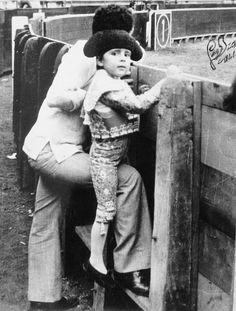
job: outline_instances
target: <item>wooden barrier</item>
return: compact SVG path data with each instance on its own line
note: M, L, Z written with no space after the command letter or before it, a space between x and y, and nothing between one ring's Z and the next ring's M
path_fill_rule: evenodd
M170 98L169 105L165 106L160 103L159 107L146 113L141 120L141 130L136 145L135 165L142 174L149 194L149 202L153 203L154 213L153 244L151 290L150 301L133 297L137 304L144 310L191 310L206 311L210 310L235 311L235 290L233 285L235 277L234 269L235 261L235 199L236 195L235 178L235 127L236 115L225 111L223 107L223 100L229 91L229 87L205 80L194 82L198 78L187 76L193 83L183 84L185 91L181 92L181 84L173 91L174 84L168 91ZM153 83L164 76L164 72L148 67L142 66L132 74L134 78L139 77L136 86L140 83ZM191 134L190 127L184 125L191 113L186 112L182 115L177 103L181 102L183 106L187 103L191 104L191 97L186 90L192 90L195 104L194 123L194 130ZM188 144L185 134L193 135L195 143L194 152L186 164L185 156L191 154L191 148ZM184 204L180 197L174 193L177 189L180 182L181 195L186 189ZM183 172L188 172L193 168L192 183L187 179ZM156 149L156 177L154 182L153 160ZM192 197L192 204L186 199L191 189L194 182ZM199 224L197 221L199 200L201 209ZM155 184L154 202L150 197L153 193L153 184ZM198 231L200 235L198 251ZM182 203L178 208L178 199ZM171 206L172 198L175 203ZM171 113L171 106L175 108ZM201 154L199 146L201 142ZM198 165L201 159L201 167ZM199 273L197 278L196 271Z
M176 0L172 0L165 3L164 8L169 10L170 9L180 9L199 8L214 8L221 7L219 8L231 7L235 7L236 5L235 1L231 1L227 3L220 0L215 0L201 1L203 0L196 1L196 0L185 2L185 0L180 0L182 1Z
M36 120L39 109L46 95L48 89L56 72L64 52L68 51L68 45L60 42L54 42L47 38L33 35L26 31L20 33L16 36L15 45L14 79L13 100L13 126L14 138L17 149L17 163L20 188L29 188L34 191L34 175L32 171L28 166L26 157L22 150L24 139ZM65 48L61 51L62 47Z
M5 34L4 33L4 28L3 26L5 22L5 14L0 9L0 40L1 44L0 49L0 75L2 74L5 69L6 71L5 61L4 52L5 48L3 43L4 41Z
M44 35L52 39L54 39L72 44L76 42L79 39L88 39L91 34L93 14L78 14L76 15L68 15L61 17L62 16L47 18L44 22L44 27L45 31Z
M0 48L0 75L7 71L11 71L12 69L12 39L11 35L12 33L11 22L11 18L14 16L27 16L28 18L32 18L33 14L38 12L38 9L13 9L11 10L0 10L0 43L1 41ZM45 16L51 16L56 15L67 14L68 12L68 8L54 8L48 9L44 8L41 12L45 12Z
M202 9L198 8L192 9L177 9L171 10L172 14L172 40L178 40L184 38L198 37L202 37L207 35L211 35L232 33L236 33L236 19L235 21L236 7L232 7L230 8L206 8Z
M236 163L235 150L236 146L235 135L235 127L236 115L225 111L222 104L227 91L226 87L207 82L203 84L203 90L202 103L203 107L202 122L202 130L203 134L202 138L201 167L202 172L201 177L202 181L201 198L201 227L202 227L200 240L201 250L199 265L199 271L206 277L231 297L228 306L229 310L235 310L236 307L232 300L234 287L234 278L235 226L236 175L235 171Z
M136 154L137 167L145 167L142 172L147 188L153 188L153 179L150 175L151 162L155 157L151 156L150 150L154 150L151 140L155 138L157 128L156 171L154 203L153 255L156 265L152 266L151 295L151 306L149 310L183 310L195 310L197 303L193 292L198 289L198 311L210 310L219 311L218 306L220 310L235 311L235 297L233 303L235 271L235 230L236 174L235 170L236 164L236 130L235 126L236 118L235 114L224 111L223 100L229 92L229 86L202 79L196 84L197 77L186 75L187 80L193 81L195 98L194 129L194 139L195 143L193 160L193 194L192 211L187 209L186 215L183 208L181 216L179 209L170 205L173 187L177 182L170 178L172 170L168 166L172 148L181 164L182 153L188 153L183 149L177 156L178 148L185 143L182 135L175 147L173 124L167 118L177 121L173 115L164 117L160 104L155 118L153 111L148 112L142 119L140 136L141 146L140 151ZM164 75L163 72L144 66L139 68L137 75L139 83L153 83ZM191 249L190 245L186 245L178 233L178 221L180 221L181 233L185 232L185 236L188 242L192 240L193 253L188 257L183 255L183 263L177 253L183 244L185 249ZM185 288L188 297L192 297L190 302L183 302L183 296L178 289L188 278L191 289ZM195 224L198 217L198 204L200 200L200 216L199 227ZM177 91L179 102L186 103L186 99L181 97L181 92ZM196 270L199 264L199 281L197 287L196 272L194 265ZM198 238L198 230L200 234L199 241L199 252L197 252ZM164 152L165 148L169 144L169 153ZM172 127L172 131L167 131L169 123ZM174 105L176 94L172 98L172 105ZM188 217L191 212L193 224ZM180 282L174 280L182 275ZM180 117L184 125L185 116ZM206 304L200 303L199 299L203 299ZM215 303L222 298L222 304ZM208 283L213 282L210 290ZM186 166L185 172L191 168ZM187 189L182 185L181 190ZM158 136L161 141L158 145ZM141 155L145 149L145 155ZM174 216L178 218L174 222ZM168 93L171 94L171 88ZM175 295L177 291L179 295Z
M200 118L196 116L194 124L193 111L194 102L199 98L199 88L197 82L193 85L189 82L169 79L163 87L163 97L158 106L147 113L141 120L141 130L135 141L136 145L134 165L139 169L142 165L142 173L145 183L148 190L151 180L155 179L155 193L149 189L149 196L154 197L153 226L150 297L149 299L135 295L130 291L124 290L143 310L163 310L196 310L197 290L197 272L196 268L197 258L196 228L198 213L198 206L197 201L193 201L199 191L199 182L197 182L199 166L198 159L194 158L193 140L196 149L200 147L199 139L194 139L194 125L199 128ZM163 77L164 72L140 66L134 69L132 73L134 79L138 78L136 85L137 89L141 83L152 85ZM88 231L85 235L85 228L77 227L77 232L84 241L88 240ZM149 170L146 164L151 162L157 169ZM191 179L194 171L195 182ZM153 156L157 158L153 164ZM199 115L198 108L194 111Z
M150 42L149 46L153 49L163 48L170 46L171 42L186 42L193 39L194 43L198 39L211 38L215 38L221 35L226 36L236 36L236 24L235 19L236 7L229 7L227 8L195 8L177 9L153 11L150 14L151 24L149 38L150 36Z
M151 11L150 20L151 20L148 35L150 39L149 47L153 49L163 48L170 45L174 41L179 41L192 39L196 40L197 38L202 39L209 37L222 35L236 35L236 24L234 16L235 16L236 8L231 7L229 8L185 9L163 10ZM86 23L83 16L79 14L72 17L57 17L45 20L45 35L58 40L66 40L70 43L74 43L78 38L87 39L91 33L92 16L87 15ZM146 37L146 23L148 20L147 12L142 11L136 13L134 18L135 22L133 34L143 47L147 46ZM78 33L78 28L81 31Z
M92 28L93 14L77 14L73 15L69 15L46 18L43 25L44 31L44 36L57 40L61 41L65 41L71 44L75 43L78 39L87 39L90 37ZM140 12L134 13L134 26L133 35L140 43L145 49L146 45L146 23L148 19L147 12Z

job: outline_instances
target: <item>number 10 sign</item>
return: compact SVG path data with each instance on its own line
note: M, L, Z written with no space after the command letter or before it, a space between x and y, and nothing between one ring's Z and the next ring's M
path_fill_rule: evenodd
M152 26L153 32L152 30L153 37L152 44L151 44L153 49L155 50L159 48L164 48L170 46L171 46L171 12L169 11L159 11L154 13L152 16Z

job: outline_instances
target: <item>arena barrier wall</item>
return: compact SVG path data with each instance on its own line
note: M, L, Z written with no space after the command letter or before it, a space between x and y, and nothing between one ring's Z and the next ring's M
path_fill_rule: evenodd
M235 239L236 163L235 150L236 114L226 111L223 105L223 100L230 90L229 86L190 75L183 75L178 78L168 78L162 89L162 95L160 104L141 117L140 133L132 138L130 158L132 164L140 171L146 187L153 225L150 298L136 296L129 291L125 292L145 311L234 311L236 307L235 278ZM21 186L32 184L33 174L29 170L26 159L21 150L24 137L35 120L37 113L64 54L69 49L68 45L47 38L25 33L16 41L14 79L13 119L16 123L13 127L18 151L17 155ZM134 91L138 91L140 85L146 83L151 86L165 76L165 71L145 66L134 66L132 70L131 78ZM73 226L76 226L76 231L84 240L89 241L89 231L86 220L82 219L83 227L78 221L78 208L73 213ZM96 310L103 310L104 290L96 287L94 303L99 305ZM23 52L20 56L19 50Z
M53 17L45 19L44 24L44 34L46 37L61 41L67 42L71 44L75 43L78 39L88 39L91 34L92 26L93 14L78 14L74 15L70 15Z
M229 8L215 8L193 9L159 10L150 12L150 21L147 23L148 19L147 14L142 11L137 12L134 16L135 22L135 26L133 34L136 39L139 40L142 46L146 47L147 45L153 49L163 48L167 46L170 46L173 41L177 41L209 37L223 35L236 35L236 19L235 21L236 8L233 7ZM86 39L86 35L89 36L91 32L89 29L85 30L87 26L91 25L91 20L86 21L86 24L83 23L83 15L76 15L71 18L63 16L61 22L59 17L45 19L45 35L55 39L65 41L69 35L70 44L76 41L76 36L80 37L80 34L76 34L78 30L77 26L80 26L82 30L82 38ZM81 22L76 20L81 18ZM89 19L93 17L88 15ZM68 28L72 34L69 34Z
M236 5L236 3L233 1L228 1L228 3L220 1L214 0L208 0L207 2L203 1L200 0L199 2L195 1L196 0L186 2L184 1L180 1L176 0L178 1L170 1L166 2L163 6L164 9L169 9L167 10L174 9L181 9L200 8L220 8L235 7Z
M88 39L91 34L93 14L79 14L75 15L70 15L47 18L44 21L44 35L50 38L62 41L65 41L71 44L75 43L79 39ZM147 12L140 11L134 14L134 28L133 35L140 43L144 47L146 47L146 23L148 19Z
M233 300L235 269L235 230L236 216L235 211L236 187L236 158L235 154L236 142L235 138L236 130L235 124L236 114L227 112L222 104L229 91L229 85L224 85L217 82L185 74L185 79L193 82L197 80L201 84L194 87L200 87L195 90L194 123L198 117L201 121L199 125L194 124L195 140L195 146L200 141L200 150L194 149L194 155L195 161L199 161L199 178L200 194L194 198L199 202L199 220L197 229L193 225L192 229L198 230L199 236L199 246L197 254L198 260L198 304L197 311L234 311L236 306ZM165 231L162 217L164 213L163 201L158 203L164 196L165 188L159 188L154 197L154 211L156 211L156 219L161 219L154 223L154 233L156 222L157 247L154 257L157 263L156 274L156 283L153 275L153 292L154 305L159 306L163 298L162 294L166 297L175 293L165 293L165 287L172 283L173 287L178 286L174 279L181 269L181 261L176 272L166 257L167 278L161 287L160 282L162 282L160 272L163 268L163 260L158 249L162 249L166 241L166 237L171 231L170 247L173 247L176 227L175 219L170 226L170 231ZM164 169L161 167L166 156L159 158L158 145L156 149L156 175L156 180L147 172L152 172L154 168L150 169L153 162L155 145L150 142L155 138L157 127L157 136L160 122L163 117L161 107L158 105L156 122L151 111L142 118L140 135L142 136L141 142L148 140L145 144L141 146L140 153L136 157L140 163L138 167L142 174L148 190L158 187L157 180L161 179ZM160 74L158 70L145 66L139 66L138 73L140 83L147 83L152 85ZM153 310L185 310L180 305L175 309L175 307L152 308ZM192 205L193 221L198 219L196 207ZM185 225L187 220L185 216L179 218L180 223ZM178 250L169 250L169 256L176 254ZM183 258L185 269L188 269L187 261ZM193 171L193 182L197 182L195 173ZM182 227L186 240L190 239ZM194 306L190 305L186 310L190 310ZM184 245L179 242L178 249ZM177 96L181 101L181 92ZM191 290L195 290L191 278L192 284ZM158 161L160 161L160 171L157 171L159 166ZM192 263L197 259L192 256ZM174 212L173 219L177 216ZM142 155L144 149L146 155ZM166 183L169 176L165 178ZM160 150L163 144L159 146ZM155 197L157 201L155 206ZM169 96L172 96L170 91Z
M212 8L180 9L152 11L150 17L150 25L147 32L148 42L148 46L155 50L159 48L164 48L171 45L171 43L175 41L179 42L184 41L201 39L214 37L218 37L219 35L232 36L236 35L236 20L235 18L236 10L235 6L230 8Z
M11 58L12 56L12 39L11 35L12 31L11 20L13 16L27 16L28 18L32 18L33 14L38 12L38 9L15 9L11 10L0 10L0 43L1 41L0 48L0 75L7 71L11 70L12 68ZM41 10L44 12L46 17L49 16L65 14L68 12L68 8L54 8L50 9L45 8Z
M232 8L221 8L189 9L182 9L172 10L172 32L171 36L173 40L185 37L187 38L190 37L202 36L214 34L223 34L236 33L236 21L235 17L236 13L236 7Z

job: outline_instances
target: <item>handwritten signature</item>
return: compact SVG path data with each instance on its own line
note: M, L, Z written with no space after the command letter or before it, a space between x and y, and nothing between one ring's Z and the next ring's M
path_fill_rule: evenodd
M210 65L213 71L214 70L216 69L216 64L226 63L230 60L235 57L236 44L236 40L226 43L225 40L224 35L222 35L215 39L210 39L207 45L207 54L209 58L210 62Z

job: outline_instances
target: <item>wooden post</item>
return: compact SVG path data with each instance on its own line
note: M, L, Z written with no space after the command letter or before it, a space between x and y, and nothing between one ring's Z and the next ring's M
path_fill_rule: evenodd
M94 281L93 297L93 301L92 310L95 311L102 311L104 310L105 298L105 289L95 282ZM85 244L90 251L91 247L91 232L92 226L90 225L86 226L77 226L75 229L76 232L81 239ZM105 248L105 255L104 253L105 258L104 259L106 260L107 251Z
M155 203L153 237L152 250L151 284L150 293L150 302L151 306L150 311L186 311L193 310L191 303L196 300L192 295L193 293L191 288L193 276L192 272L193 214L192 208L193 194L193 107L194 98L193 93L193 88L190 82L171 79L168 79L163 87L163 96L158 107L159 114L158 119L156 149L155 195Z
M192 235L191 258L191 311L197 310L198 287L199 255L199 226L200 192L200 184L201 150L201 139L202 101L202 82L193 82L193 104L194 102L193 111L193 172L192 205Z
M233 288L233 304L232 311L236 311L236 236L235 239L235 249L234 264L234 268L233 283L234 281Z
M235 229L235 235L234 240L235 238L234 248L235 246L234 252L235 256L234 254L234 266L232 280L233 280L233 284L232 289L233 289L232 298L233 296L232 301L233 299L232 304L232 311L236 311L236 226ZM236 211L234 208L234 218L236 215ZM234 205L235 207L235 204Z
M95 282L94 283L93 301L92 311L102 311L104 310L105 298L105 288L102 287Z

